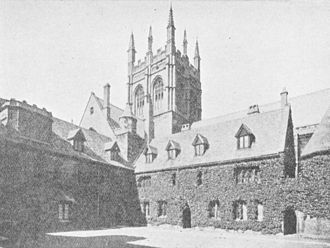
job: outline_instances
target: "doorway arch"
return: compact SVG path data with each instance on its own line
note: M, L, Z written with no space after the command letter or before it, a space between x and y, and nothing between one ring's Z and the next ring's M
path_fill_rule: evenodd
M183 209L182 216L182 220L183 228L191 228L191 211L189 205L186 203Z
M292 207L288 207L284 212L284 216L283 229L284 229L283 231L284 235L288 234L292 234L296 233L297 218L294 210Z

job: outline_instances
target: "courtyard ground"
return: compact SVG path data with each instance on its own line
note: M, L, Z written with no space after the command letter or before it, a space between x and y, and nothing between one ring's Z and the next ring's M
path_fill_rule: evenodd
M111 247L115 248L119 247L128 248L216 248L222 247L229 248L268 248L272 247L277 248L313 248L330 247L329 241L314 240L302 239L295 235L282 236L280 235L264 235L253 233L247 233L229 232L224 230L210 229L205 228L203 229L183 229L164 226L166 227L127 227L110 229L87 231L80 231L53 233L47 235L41 247L57 248L61 247L80 248L91 247L96 248Z

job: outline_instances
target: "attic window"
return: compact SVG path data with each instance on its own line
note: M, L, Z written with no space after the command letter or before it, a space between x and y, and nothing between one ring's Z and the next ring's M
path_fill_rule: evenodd
M110 153L110 160L117 161L118 161L120 157L119 153L120 155L120 149L116 141L114 142L110 142L105 144L105 151Z
M90 107L90 114L92 115L94 112L94 108L92 107Z
M194 146L195 152L195 156L200 156L204 155L209 146L207 139L203 136L199 134L197 134L192 144Z
M73 147L73 149L79 152L83 152L84 148L84 143L86 140L86 139L81 129L79 128L80 129L73 130L69 132L67 140L68 139L70 141Z
M166 147L166 151L168 152L168 159L175 159L179 154L181 150L180 145L176 142L172 140L171 139Z
M242 149L251 148L253 142L255 142L255 137L249 128L244 124L242 124L235 136L237 139L237 149Z
M146 158L146 163L152 163L153 161L157 156L157 149L149 145L148 145L145 150L144 153L144 154Z
M83 142L80 140L73 140L73 146L74 150L82 152L83 150Z

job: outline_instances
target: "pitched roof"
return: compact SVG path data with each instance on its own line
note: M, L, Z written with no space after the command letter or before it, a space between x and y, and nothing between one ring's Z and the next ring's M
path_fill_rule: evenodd
M143 154L151 154L149 153L154 154L158 154L157 148L156 148L152 146L151 147L149 143L144 150Z
M110 104L110 116L112 120L109 124L114 125L120 127L118 123L119 123L119 119L122 114L123 114L124 110L112 104ZM101 109L105 108L104 107L104 103L103 99L100 98L95 95L95 97L99 104Z
M302 152L302 156L310 155L314 153L330 150L330 106L329 106L327 111L322 119L320 124L317 128L313 135L305 147Z
M81 132L81 128L79 128L69 131L68 135L67 140L77 139L82 141L86 141L86 139L82 131Z
M0 106L6 102L8 100L0 98Z
M110 156L106 153L105 149L105 144L110 142L113 140L108 137L98 133L92 130L81 128L71 123L61 120L57 118L53 118L53 124L52 128L55 135L51 143L58 149L68 154L76 156L80 156L104 163L110 163L115 166L127 168L132 168L128 166L111 160L110 161ZM85 137L86 141L84 146L84 150L82 153L74 150L72 146L67 140L68 134L73 131L77 130L81 130L81 131Z
M292 119L294 128L316 124L318 124L330 103L330 88L325 89L294 97L289 97L288 101L291 106L292 112ZM199 121L192 124L192 127L197 127L214 124L220 122L239 118L243 117L248 113L248 109L232 113L231 113L206 120ZM275 110L281 108L281 102L277 101L269 104L259 105L259 109L260 113Z
M251 158L276 154L284 151L286 134L290 111L290 107L284 107L286 108L250 115L246 113L244 117L216 122L206 125L200 125L193 127L189 130L171 135L166 137L156 138L151 141L150 145L158 149L158 154L153 163L146 163L143 154L139 157L135 164L135 173L178 168L195 165L200 166L207 164L216 162L225 163L230 161ZM237 140L234 136L243 124L247 125L255 137L255 142L250 149L237 150ZM198 133L208 139L209 148L203 156L195 156L194 149L192 143ZM177 142L181 148L180 154L174 160L169 160L166 148L170 140Z
M117 141L112 141L107 143L106 143L104 147L104 150L107 151L111 151L115 150L120 151L120 149L117 143Z

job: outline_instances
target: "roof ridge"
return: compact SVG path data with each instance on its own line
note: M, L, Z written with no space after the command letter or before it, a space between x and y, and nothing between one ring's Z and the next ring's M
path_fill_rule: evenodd
M121 111L123 111L125 110L111 103L110 104L111 106L116 108ZM99 97L94 93L94 95L99 102L101 100L103 103L103 99Z
M65 120L59 119L61 118L53 117L53 119L56 119L62 122L64 122L73 126L78 129L84 130L89 132L91 133L93 132L102 137L107 138L112 140L111 137L103 135L103 134L96 132L98 131L93 131L89 129L83 127L79 125L77 125L73 123L69 122Z

